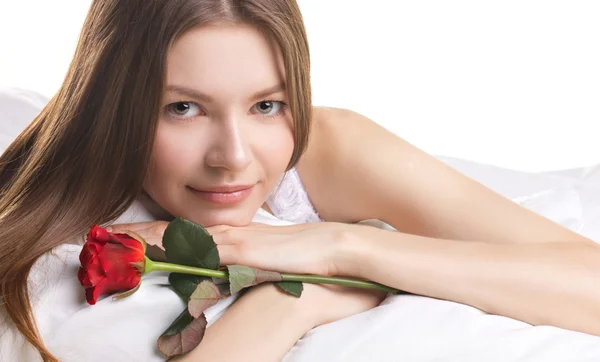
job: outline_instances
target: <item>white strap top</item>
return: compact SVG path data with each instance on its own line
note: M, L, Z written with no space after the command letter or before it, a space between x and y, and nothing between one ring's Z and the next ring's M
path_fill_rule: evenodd
M300 178L296 168L292 168L282 176L278 184L266 201L267 204L275 216L279 219L295 223L302 223L319 222L323 221L319 216L309 199L305 188Z

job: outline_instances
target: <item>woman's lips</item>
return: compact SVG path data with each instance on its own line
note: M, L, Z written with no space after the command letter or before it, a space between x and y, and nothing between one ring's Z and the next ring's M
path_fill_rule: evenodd
M249 186L237 187L220 187L212 188L211 191L204 191L198 190L188 186L191 191L205 200L216 204L225 205L230 205L238 203L247 198L252 192L254 188L254 184Z

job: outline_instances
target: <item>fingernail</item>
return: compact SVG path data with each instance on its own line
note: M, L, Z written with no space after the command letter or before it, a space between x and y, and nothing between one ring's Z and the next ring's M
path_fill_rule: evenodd
M109 226L104 229L108 232L112 232L113 230L114 229L110 226Z

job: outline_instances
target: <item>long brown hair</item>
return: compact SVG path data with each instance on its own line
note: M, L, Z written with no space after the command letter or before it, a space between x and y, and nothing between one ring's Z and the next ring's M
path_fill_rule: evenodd
M243 23L255 26L276 42L284 58L287 88L294 125L295 148L287 169L296 164L307 146L311 116L311 96L308 46L302 18L296 0L96 0L92 4L82 30L76 51L62 87L41 112L0 157L0 293L5 311L24 336L40 353L44 361L57 361L41 340L30 305L27 278L34 262L42 255L62 243L85 234L90 225L108 223L119 217L142 192L142 185L151 156L163 90L167 52L174 41L190 28L211 23Z

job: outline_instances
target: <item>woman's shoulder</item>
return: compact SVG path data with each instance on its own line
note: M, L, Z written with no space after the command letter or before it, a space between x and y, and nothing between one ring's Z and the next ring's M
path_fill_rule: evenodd
M320 166L327 162L335 162L336 152L341 145L349 138L354 138L358 136L365 127L373 123L373 121L361 114L348 109L321 106L319 107L313 107L313 114L309 142L306 151L301 158L297 167L302 177L316 175L323 171Z
M349 109L330 107L314 107L309 142L306 150L295 167L302 181L309 198L313 206L323 219L329 221L344 221L344 217L335 211L335 207L331 207L332 202L327 196L331 188L335 188L338 183L344 181L339 179L338 173L333 172L340 159L346 152L347 145L351 143L347 139L359 137L364 125L373 122L366 117Z
M311 129L311 139L317 142L312 144L315 145L321 141L327 136L348 130L348 122L352 123L356 119L361 118L366 119L366 117L352 110L343 108L319 106L315 106L313 110Z

